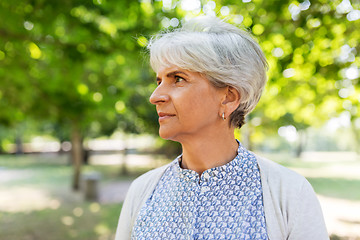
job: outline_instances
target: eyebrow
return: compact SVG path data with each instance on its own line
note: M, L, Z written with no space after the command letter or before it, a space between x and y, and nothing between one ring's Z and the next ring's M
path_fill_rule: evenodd
M178 74L182 74L186 76L188 76L188 74L184 73L186 72L180 71L176 70L178 71L174 71L167 74L166 77L172 77ZM158 80L162 80L161 79L160 77L156 77L157 82Z

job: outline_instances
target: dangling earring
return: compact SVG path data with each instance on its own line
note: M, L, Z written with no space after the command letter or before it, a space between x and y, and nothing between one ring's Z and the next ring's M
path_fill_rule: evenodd
M226 120L224 111L222 114L222 118L224 122Z

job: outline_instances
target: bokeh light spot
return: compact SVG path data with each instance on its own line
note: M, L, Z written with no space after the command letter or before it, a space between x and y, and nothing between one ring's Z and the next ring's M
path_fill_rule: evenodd
M177 27L179 24L180 23L178 19L176 18L172 18L170 21L170 25L173 27Z
M220 10L220 12L222 16L226 16L230 14L230 10L229 7L225 6L223 6Z
M186 11L193 11L199 9L201 6L201 4L199 0L182 0L181 3L181 8Z
M355 21L359 19L360 19L360 10L354 10L352 11L347 14L347 19L350 21Z
M73 217L69 216L65 216L61 218L62 223L67 226L70 226L74 224L74 220Z
M278 129L278 132L279 136L284 137L287 141L291 142L295 142L298 136L298 135L297 131L295 127L291 125L287 125L289 126L283 126Z
M79 217L83 215L84 211L82 208L78 207L77 207L73 209L73 214L77 217Z
M272 51L272 55L278 58L283 56L284 52L282 48L278 47L279 48L274 48Z
M253 26L252 30L255 35L261 35L264 31L264 26L260 24L257 24Z
M93 100L96 102L101 102L103 98L102 94L98 92L97 92L93 94Z
M140 36L137 40L137 42L141 47L145 47L148 43L148 41L144 36Z
M96 225L96 226L94 230L95 230L95 232L99 235L103 235L108 234L110 233L110 229L105 225L103 224L100 224Z
M77 90L79 94L84 95L88 93L88 87L84 84L80 84L77 86Z
M50 208L55 210L59 208L61 205L60 201L56 199L52 199L50 202Z
M287 68L289 69L285 69L283 72L283 76L286 78L289 78L294 76L295 74L295 70L292 68Z
M245 17L243 21L244 26L246 27L250 27L251 26L253 22L251 18L249 17Z
M32 42L28 44L28 48L30 52L30 57L34 59L39 59L42 55L42 53L40 49L35 43Z
M25 21L24 24L24 28L29 31L33 29L34 25L33 23L29 21Z
M91 203L89 207L90 211L94 213L99 212L101 207L100 206L98 203Z
M118 113L124 113L126 108L125 103L122 101L117 101L115 105L115 108Z

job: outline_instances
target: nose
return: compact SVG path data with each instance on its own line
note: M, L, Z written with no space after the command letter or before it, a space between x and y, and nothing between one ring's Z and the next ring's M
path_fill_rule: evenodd
M161 86L163 85L159 85L153 92L150 97L149 100L151 104L158 105L156 104L167 102L169 100L169 96L166 91L164 87Z

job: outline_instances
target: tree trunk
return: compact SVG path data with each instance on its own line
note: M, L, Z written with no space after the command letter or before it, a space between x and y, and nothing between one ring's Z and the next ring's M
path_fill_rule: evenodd
M17 155L25 153L23 151L23 145L22 140L20 136L17 136L15 140L16 146L15 152Z
M355 118L352 118L351 121L351 128L354 136L355 144L355 150L358 155L360 155L360 129L358 129L355 123Z
M127 165L127 161L128 149L129 148L125 147L122 160L123 160L122 162L121 171L121 175L125 176L129 174L129 173Z
M124 148L122 157L122 161L120 173L121 175L125 176L129 174L127 162L128 155L129 151L128 146L128 141L129 137L126 135L125 135L123 140L124 142Z
M298 144L296 148L295 153L296 158L300 158L302 153L304 149L304 147L306 143L306 130L299 130L298 133Z
M72 185L72 189L76 191L79 190L80 186L80 182L81 168L83 160L83 153L82 138L80 130L77 123L73 123L71 136L72 150L71 149L72 162L74 169L73 181Z

